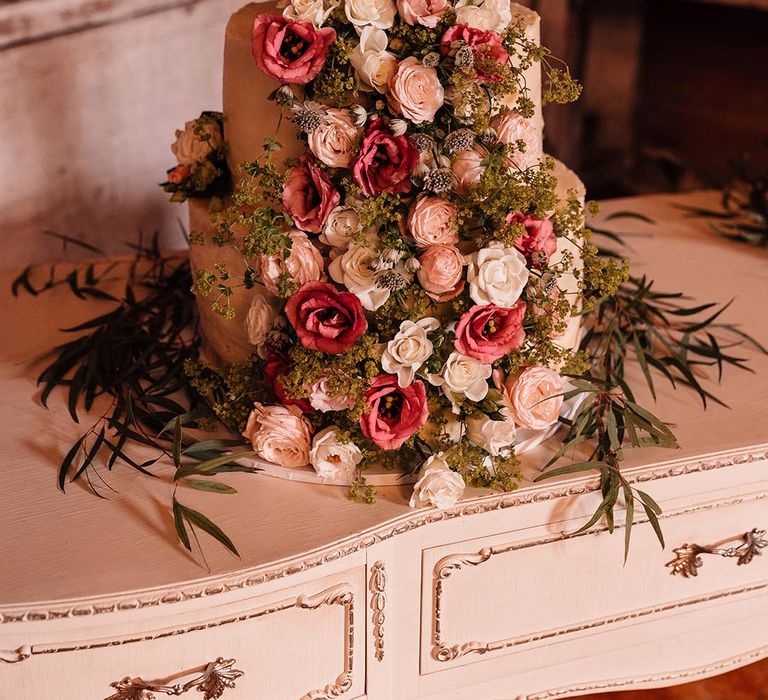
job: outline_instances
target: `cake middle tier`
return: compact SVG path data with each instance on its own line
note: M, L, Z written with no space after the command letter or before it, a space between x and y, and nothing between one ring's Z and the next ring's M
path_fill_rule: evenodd
M237 167L243 163L252 161L263 154L264 139L272 138L282 145L280 160L297 157L305 151L295 126L284 114L282 118L274 102L267 101L268 96L279 87L280 83L261 72L252 57L252 30L255 18L261 14L279 14L283 11L274 3L252 3L243 7L231 17L226 30L224 61L223 90L224 127L228 150L228 163L237 180ZM524 81L534 106L532 121L538 146L537 155L543 153L542 80L540 63L535 63L524 72ZM511 2L512 24L520 23L526 39L538 45L540 41L540 18L538 13ZM503 101L507 106L513 107L518 96L510 93Z

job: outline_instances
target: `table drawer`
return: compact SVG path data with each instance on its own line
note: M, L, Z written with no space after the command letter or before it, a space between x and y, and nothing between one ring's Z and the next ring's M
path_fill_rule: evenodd
M232 668L243 673L221 695L200 693L192 684L182 698L221 697L225 700L312 700L329 697L355 698L365 693L365 648L364 629L355 627L355 618L365 619L365 568L359 567L288 589L222 606L212 597L210 607L160 620L156 627L147 624L132 633L116 633L112 636L90 636L52 643L44 642L44 628L37 633L40 641L29 646L30 657L17 663L0 665L0 698L18 697L27 700L105 700L136 700L151 696L139 694L137 678L169 688L153 692L157 700L172 694L173 686L186 683L200 675L203 666L218 659L235 659ZM127 687L121 692L110 685L127 677L134 680L132 695Z
M500 656L589 635L612 631L660 616L669 616L763 590L768 593L768 556L757 556L747 565L739 566L736 558L702 554L698 575L672 575L668 563L677 557L672 550L688 544L710 545L741 536L755 528L768 529L768 494L762 491L722 502L711 502L663 514L662 523L668 548L662 551L648 522L639 521L633 529L630 557L622 568L624 538L621 529L612 535L602 528L568 538L543 527L465 541L423 550L422 589L421 675L430 674ZM726 546L740 545L739 539Z

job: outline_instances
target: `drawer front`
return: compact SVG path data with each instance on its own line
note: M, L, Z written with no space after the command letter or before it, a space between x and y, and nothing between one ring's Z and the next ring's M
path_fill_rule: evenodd
M535 528L423 550L422 566L421 675L430 674L527 649L608 631L657 617L680 614L699 606L713 605L768 589L768 556L757 556L747 565L738 565L737 558L700 554L697 575L683 576L681 570L674 576L668 563L678 558L673 550L687 544L712 545L759 528L768 529L768 494L761 492L719 503L711 503L663 514L661 521L668 547L662 551L648 522L638 522L633 529L631 551L626 566L622 566L624 537L621 529L612 535L602 528L569 538L553 533L551 528ZM739 546L739 538L723 547Z
M138 679L173 690L175 685L186 685L201 675L204 665L219 659L236 661L231 668L243 674L223 672L224 680L234 679L234 687L224 687L221 696L201 694L193 683L182 698L221 697L225 700L311 700L329 697L356 698L365 692L365 629L355 627L356 619L365 620L365 568L360 567L299 586L217 609L215 599L209 608L167 627L168 618L157 628L147 628L134 635L83 639L65 643L31 645L31 657L17 663L0 665L0 698L18 697L27 700L105 700L137 700L150 695L140 695ZM110 685L127 677L135 681L121 691ZM159 700L173 693L162 690L153 695Z

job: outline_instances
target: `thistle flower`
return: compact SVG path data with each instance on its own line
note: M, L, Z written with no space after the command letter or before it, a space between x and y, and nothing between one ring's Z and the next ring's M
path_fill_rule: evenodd
M404 277L395 270L388 270L377 277L377 285L383 289L388 289L391 291L399 291L406 288L409 283Z
M294 105L291 110L292 114L291 118L301 132L308 134L312 132L322 124L326 114L326 110L324 106L312 101L308 101L301 104Z
M428 173L424 178L424 188L437 193L442 193L450 191L453 187L454 181L454 176L452 170L444 167L440 167Z
M440 55L435 52L430 52L425 55L422 61L423 65L429 68L433 68L437 67L440 61Z
M478 135L478 140L485 146L490 147L494 145L498 142L498 136L496 131L493 127L489 127Z
M296 101L296 99L292 89L289 85L283 85L274 92L274 99L277 104L281 106L293 105Z
M450 154L455 154L469 149L474 144L475 138L475 134L469 129L459 129L448 134L444 142L444 150Z
M464 45L457 50L455 57L455 66L461 68L472 68L474 65L474 53L471 47Z
M428 150L434 146L434 141L429 135L422 133L416 133L411 135L410 139L412 143L418 151L423 152Z

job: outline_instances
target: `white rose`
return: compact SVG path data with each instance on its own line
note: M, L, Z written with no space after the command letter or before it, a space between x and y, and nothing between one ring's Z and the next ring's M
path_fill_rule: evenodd
M363 84L384 95L388 90L390 81L397 69L398 61L394 55L386 50L388 43L388 39L385 32L372 26L367 26L362 31L359 45L351 52L349 60Z
M311 427L296 406L267 406L256 402L242 434L251 444L255 452L266 461L284 467L294 468L306 466L309 462L309 454L311 438Z
M456 7L456 24L466 24L473 28L484 30L491 30L501 33L511 24L512 16L509 0L457 0Z
M385 372L389 374L397 374L399 386L404 388L410 385L414 380L416 372L432 354L434 349L432 343L426 335L440 327L439 320L429 317L416 322L406 321L401 323L400 330L388 344L382 356L381 365Z
M369 25L381 30L388 29L393 26L397 10L393 0L345 0L344 8L347 19L353 24L358 31Z
M186 122L184 130L176 130L176 142L170 147L176 157L179 164L191 166L203 161L214 151L220 148L223 144L223 136L220 128L216 123L197 120Z
M328 108L320 125L309 133L307 137L308 145L312 153L323 163L334 168L348 168L357 153L359 144L362 137L362 129L354 125L352 113L346 109Z
M262 292L257 292L253 298L245 319L245 325L249 343L255 346L260 357L265 358L266 356L265 349L266 341L276 315L276 310L274 301L268 297L266 290Z
M323 430L315 436L310 453L310 462L322 480L344 481L349 482L353 480L356 469L363 457L359 448L353 442L339 442L337 429L334 425Z
M470 400L476 402L482 401L487 395L489 388L487 380L491 377L492 371L491 365L484 364L473 358L454 351L448 358L439 375L429 375L428 379L432 385L442 387L443 391L448 399L455 404L456 397L465 397Z
M313 244L304 232L295 229L288 233L293 245L287 258L283 259L281 254L269 256L262 256L259 263L261 277L265 287L275 295L279 295L278 286L281 275L286 272L292 281L300 286L309 281L320 281L323 276L324 263L321 253Z
M331 212L326 222L322 233L319 238L321 242L331 246L336 249L343 251L347 250L354 240L353 236L361 231L361 226L359 214L354 208L350 207L339 206Z
M529 272L526 266L526 259L517 249L504 247L502 243L496 242L470 256L467 277L470 287L470 296L475 303L482 305L494 304L503 308L512 308L520 298L529 278Z
M283 16L289 19L308 22L312 24L316 27L321 27L339 4L339 2L331 2L326 6L323 0L291 0L287 3L280 3L279 6L284 7Z
M436 70L425 66L418 58L411 56L401 62L390 82L390 90L388 96L388 103L393 112L399 113L416 124L433 121L436 113L444 103L444 89L438 78Z
M422 466L419 475L419 479L415 486L409 505L413 508L431 505L442 509L452 507L462 497L465 487L464 478L459 474L451 470L444 458L442 452L428 458Z
M495 421L485 416L468 418L467 423L467 437L472 444L487 451L493 456L499 456L507 452L515 442L516 436L516 426L513 420L508 417L502 421Z
M370 311L374 311L382 306L389 298L391 291L378 286L372 265L378 258L377 254L365 247L353 243L345 253L335 258L329 266L329 273L333 280L343 285L359 298L364 308Z

